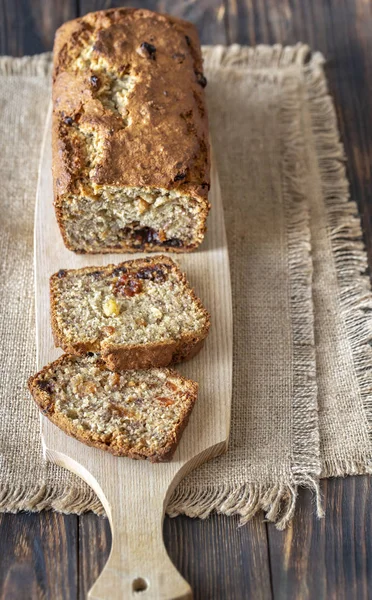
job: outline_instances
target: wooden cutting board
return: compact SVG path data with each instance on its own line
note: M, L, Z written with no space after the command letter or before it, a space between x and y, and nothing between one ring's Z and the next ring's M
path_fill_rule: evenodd
M189 472L202 463L226 451L229 433L232 384L232 315L229 264L222 203L216 169L212 168L210 200L212 207L208 222L208 231L204 243L196 253L172 256L179 265L211 314L211 329L203 350L192 360L176 367L182 374L199 382L199 397L172 463L158 464L115 457L102 451L88 447L66 435L44 417L40 418L46 458L80 476L95 490L107 513L112 529L112 548L107 564L89 594L90 599L111 600L126 598L171 599L192 597L190 586L181 576L171 562L164 547L162 536L162 524L167 501L179 481ZM121 262L134 255L76 255L65 248L54 216L51 165L51 140L49 111L40 166L35 221L35 260L37 363L39 369L60 355L61 351L54 347L50 323L49 292L49 276L61 268L75 268Z

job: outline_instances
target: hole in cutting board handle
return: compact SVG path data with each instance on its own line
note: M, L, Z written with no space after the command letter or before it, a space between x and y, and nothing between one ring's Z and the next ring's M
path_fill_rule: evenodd
M145 591L148 587L148 582L144 579L140 577L135 579L134 579L132 584L132 588L134 592L141 592Z

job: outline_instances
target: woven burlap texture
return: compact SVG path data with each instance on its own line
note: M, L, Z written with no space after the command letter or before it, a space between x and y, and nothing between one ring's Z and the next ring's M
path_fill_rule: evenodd
M356 205L348 198L348 187L333 105L327 91L321 54L312 54L305 45L289 48L260 46L254 49L236 46L204 48L211 135L222 188L231 266L234 318L233 413L229 453L197 469L180 484L170 501L168 513L204 517L214 510L227 514L239 514L244 523L260 509L281 528L293 517L299 485L314 490L318 515L322 515L319 478L371 472L371 356L372 302ZM103 511L97 498L86 484L68 472L43 462L38 413L26 390L26 379L35 371L35 339L33 285L33 217L40 150L50 93L50 54L29 58L0 58L1 212L1 318L0 511L55 509L66 512Z

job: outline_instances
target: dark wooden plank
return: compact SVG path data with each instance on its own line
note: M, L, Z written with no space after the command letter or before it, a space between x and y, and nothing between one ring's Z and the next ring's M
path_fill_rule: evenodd
M164 524L164 538L169 555L180 572L193 588L195 600L215 600L255 598L255 600L271 600L271 592L266 531L262 516L254 519L245 527L239 529L237 518L228 518L223 516L213 515L206 522L181 516L174 519L166 518ZM80 575L80 597L84 598L90 587L98 576L108 557L111 539L108 521L90 514L80 517L79 533L80 545L79 563Z
M255 518L245 527L238 527L238 518L213 515L206 521L181 516L174 519L166 519L164 525L164 536L167 549L172 560L193 589L195 600L215 600L255 598L255 600L268 600L271 596L270 576L266 534L262 516Z
M0 600L36 600L53 598L53 600L73 600L78 598L78 517L73 515L65 516L50 511L39 514L0 514Z
M224 0L199 0L196 2L193 0L128 0L124 1L120 0L111 1L101 0L80 0L79 6L81 15L91 11L114 7L127 6L165 12L188 20L196 24L202 43L207 44L226 43L225 22L225 9Z
M77 5L75 0L0 0L0 54L6 54L15 56L30 55L52 49L55 30L65 21L77 17Z
M372 504L372 489L370 477L355 477L344 480L336 479L323 482L322 487L327 518L320 520L314 516L314 506L309 491L301 494L298 510L291 527L282 534L269 524L270 550L274 595L278 600L335 600L366 599L370 597L368 590L372 577L372 544L370 535Z
M85 599L89 590L97 579L103 568L108 558L111 546L111 532L108 519L104 517L98 517L92 513L88 513L79 517L79 598Z
M266 534L262 516L256 517L244 527L238 527L238 518L213 515L206 521L181 516L174 519L165 519L164 534L167 549L171 558L179 570L192 586L195 600L208 600L243 599L267 600L271 598L271 589Z

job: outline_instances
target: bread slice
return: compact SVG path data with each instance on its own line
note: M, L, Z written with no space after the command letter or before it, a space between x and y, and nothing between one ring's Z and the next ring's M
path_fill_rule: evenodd
M139 259L104 267L91 267L74 270L61 270L50 278L52 327L56 345L61 347L68 353L81 355L90 352L99 353L110 369L138 369L154 367L164 367L170 364L189 359L201 349L209 328L209 315L174 262L167 256L159 255L152 258Z
M67 434L88 445L108 451L115 455L158 462L171 460L187 423L197 397L198 384L169 369L153 369L115 373L107 369L102 360L96 355L79 357L65 354L29 379L28 385L31 393L42 413Z

